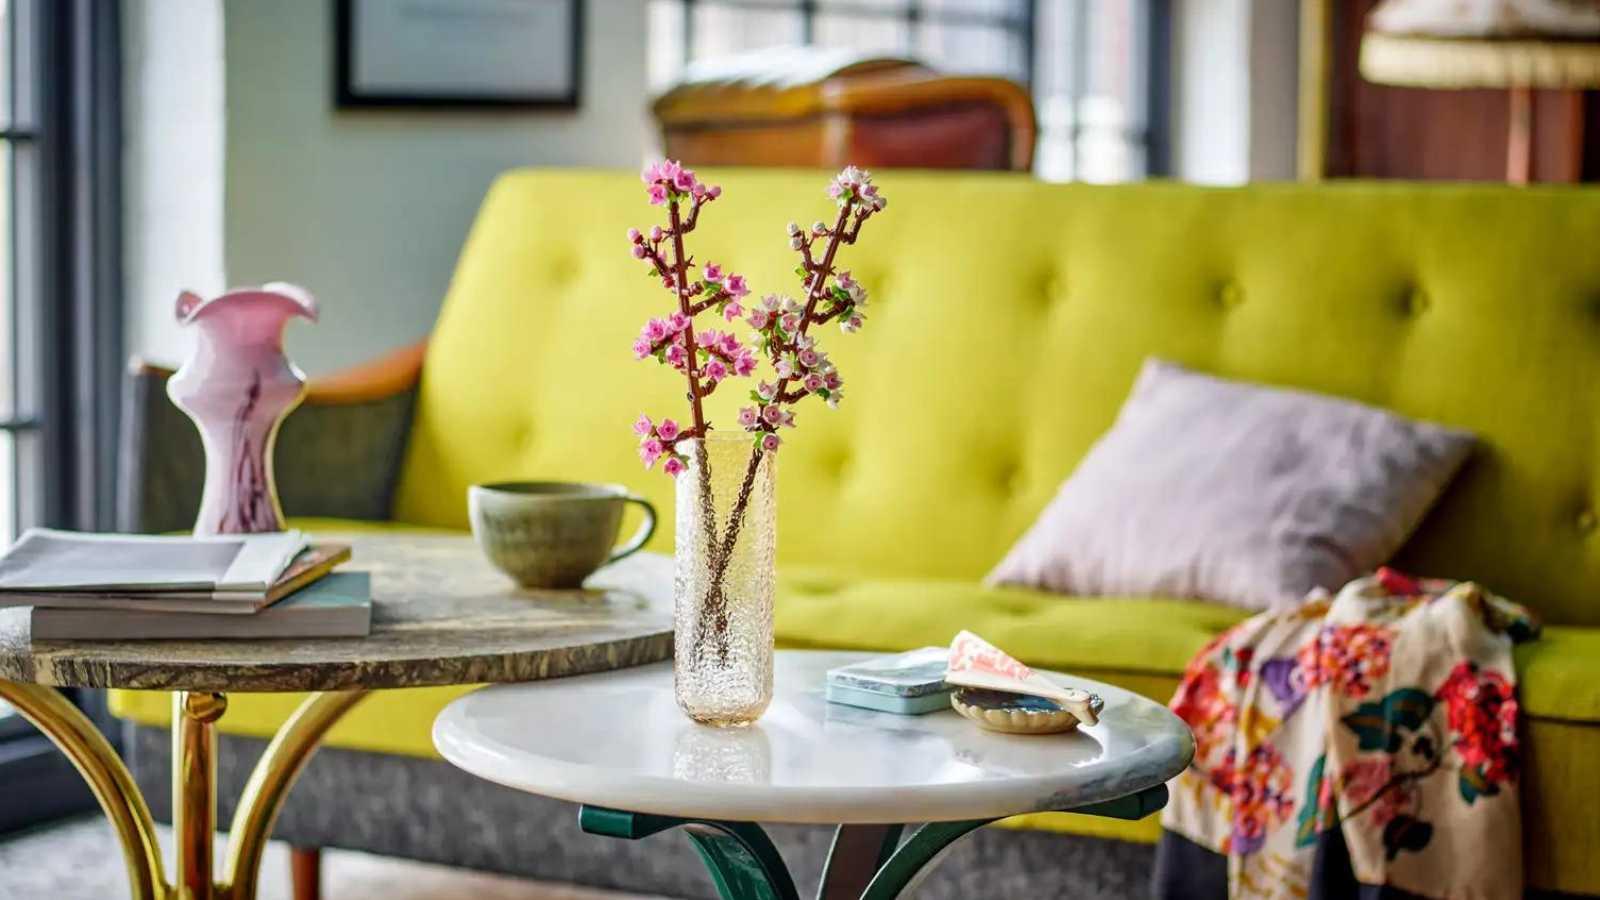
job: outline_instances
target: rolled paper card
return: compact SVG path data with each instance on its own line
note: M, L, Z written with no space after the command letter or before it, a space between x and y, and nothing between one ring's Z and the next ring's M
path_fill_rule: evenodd
M1093 695L1084 690L1060 686L971 632L961 631L950 645L945 682L957 686L1002 691L1044 698L1055 702L1085 724L1097 724L1098 717L1092 703Z

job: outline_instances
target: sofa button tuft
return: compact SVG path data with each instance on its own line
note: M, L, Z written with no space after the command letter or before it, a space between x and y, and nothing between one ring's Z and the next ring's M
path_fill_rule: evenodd
M1404 312L1412 316L1421 315L1429 309L1431 302L1427 293L1420 288L1412 288L1406 295L1402 304Z

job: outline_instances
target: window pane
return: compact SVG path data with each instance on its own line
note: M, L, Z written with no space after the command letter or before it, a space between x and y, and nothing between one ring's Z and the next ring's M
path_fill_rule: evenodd
M0 141L0 419L12 418L16 409L14 385L15 374L12 281L11 199L12 187L12 147L10 142Z
M795 9L749 9L706 4L694 4L690 10L694 37L692 56L694 60L725 56L769 47L799 44L803 42L803 26L801 13Z
M888 16L835 13L819 13L815 18L814 43L826 47L844 47L871 53L900 56L911 52L910 27L904 19Z
M1078 179L1096 182L1123 181L1143 177L1147 167L1145 155L1146 34L1147 0L1048 0L1039 5L1037 22L1038 48L1036 96L1040 133L1036 170L1041 177L1056 180Z
M11 95L13 55L10 39L12 24L12 12L10 0L0 0L0 126L8 126L11 122Z
M922 58L941 71L950 73L996 75L1026 82L1026 55L1022 37L1017 31L1000 27L951 24L928 19L921 26L916 37L917 51Z
M1027 0L923 0L922 7L926 18L954 17L993 18L1002 17L1014 19L1021 19L1026 12ZM1045 4L1054 0L1044 0Z
M7 548L15 540L18 531L16 518L18 507L16 492L18 482L15 454L16 435L8 432L0 432L0 539Z
M683 0L651 0L648 9L649 42L648 47L648 75L651 92L658 93L665 90L677 80L684 66L684 23L687 12Z

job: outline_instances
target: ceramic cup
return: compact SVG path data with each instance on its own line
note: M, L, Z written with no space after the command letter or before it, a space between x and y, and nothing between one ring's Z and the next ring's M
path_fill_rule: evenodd
M631 555L642 548L656 529L656 511L649 501L631 494L621 485L566 482L507 482L471 486L468 493L469 517L474 538L491 563L522 586L532 588L576 588L598 568ZM644 508L646 518L635 535L623 546L615 548L625 505L633 502Z

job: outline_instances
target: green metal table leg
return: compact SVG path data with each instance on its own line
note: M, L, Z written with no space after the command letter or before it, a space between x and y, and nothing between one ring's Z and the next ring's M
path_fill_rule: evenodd
M981 819L965 821L929 823L917 829L881 867L861 896L861 900L895 900L913 889L935 859L959 838L995 819ZM1061 811L1115 818L1136 820L1162 808L1167 803L1168 793L1164 784L1119 799Z
M642 814L585 805L580 808L580 825L587 833L636 840L676 827L684 827L711 873L722 900L799 900L788 869L767 834L756 824ZM915 887L935 859L961 837L995 819L926 823L901 842L901 825L839 826L818 893L818 900L897 900ZM1165 785L1158 785L1127 797L1060 811L1131 820L1141 819L1165 806L1169 795Z
M580 826L585 832L629 839L639 839L682 825L710 871L722 900L800 900L788 870L776 848L760 826L752 823L730 822L648 815L585 805L580 808Z

